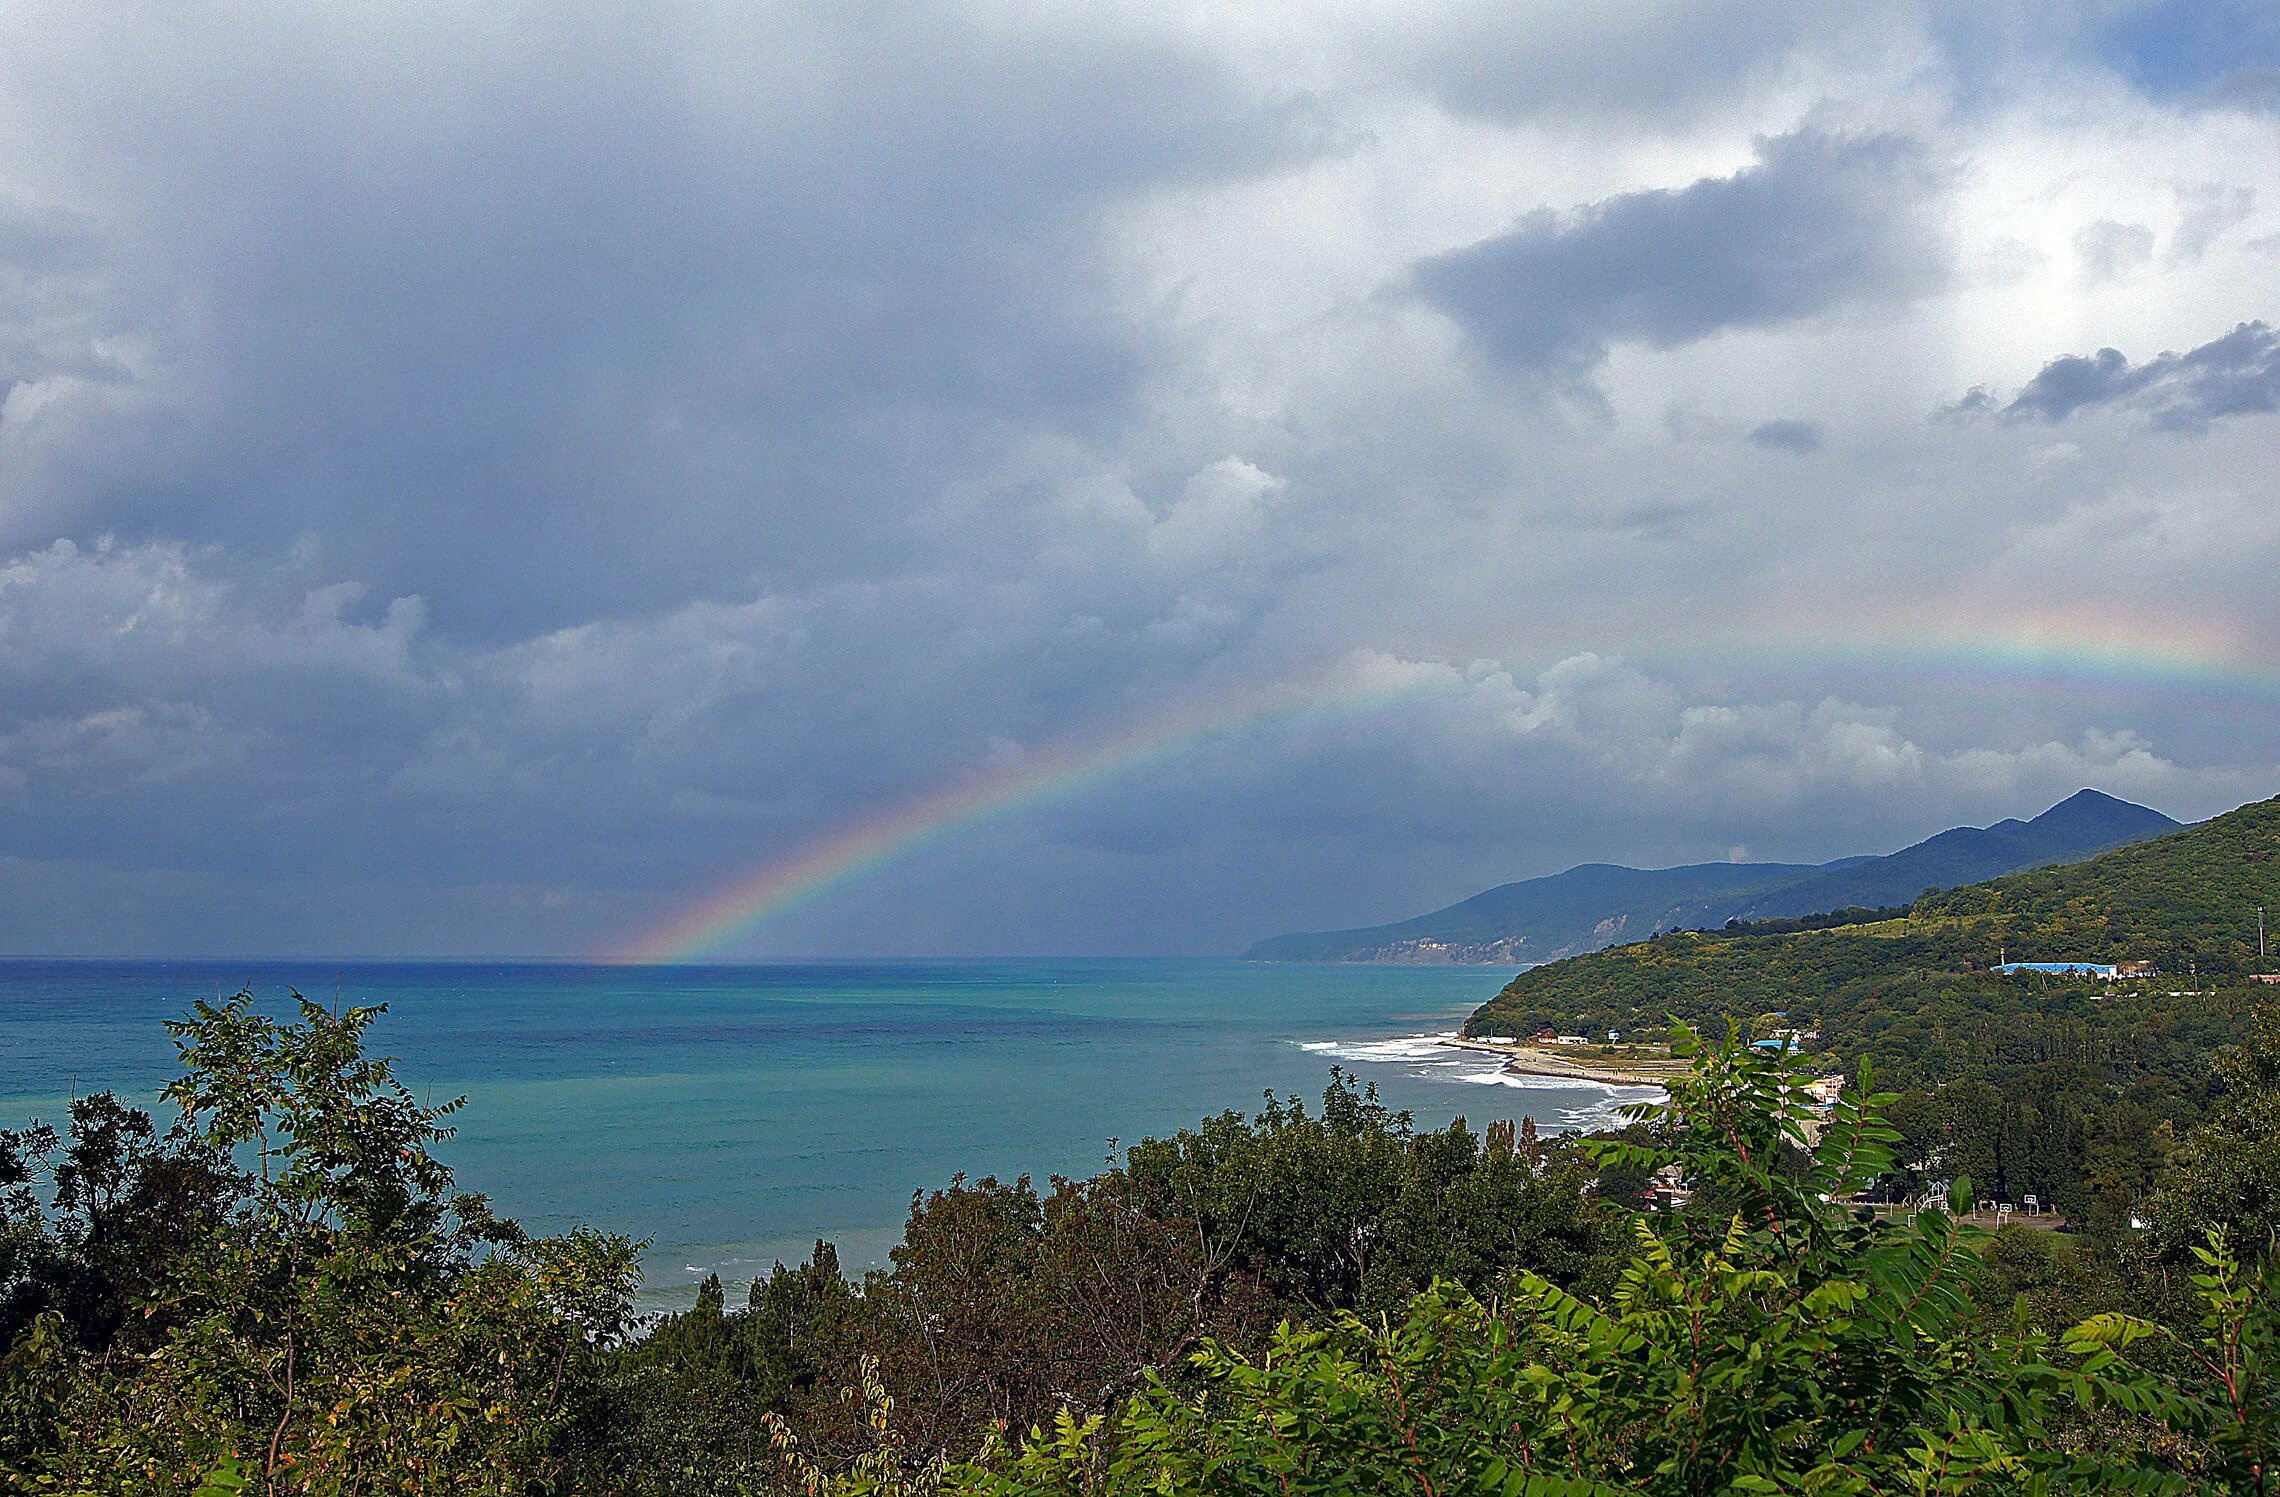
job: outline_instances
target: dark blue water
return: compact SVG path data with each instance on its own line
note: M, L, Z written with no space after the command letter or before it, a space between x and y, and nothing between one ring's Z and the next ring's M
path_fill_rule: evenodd
M912 1193L955 1175L1093 1173L1111 1140L1171 1131L1222 1109L1253 1110L1265 1089L1316 1097L1340 1063L1427 1124L1534 1114L1546 1128L1598 1120L1631 1094L1498 1075L1489 1059L1431 1044L1510 976L1504 969L1261 965L1230 962L1037 961L636 968L541 965L0 962L0 1127L61 1114L69 1095L107 1088L146 1102L177 1072L163 1020L248 985L280 1014L290 985L328 1003L388 1005L374 1038L411 1087L435 1100L470 1096L446 1153L463 1182L536 1231L585 1223L648 1238L646 1304L684 1304L704 1271L738 1282L831 1237L851 1267L879 1260L899 1233Z

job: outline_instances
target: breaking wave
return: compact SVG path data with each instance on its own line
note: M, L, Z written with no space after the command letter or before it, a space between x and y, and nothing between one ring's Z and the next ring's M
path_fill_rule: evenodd
M1370 1039L1297 1041L1298 1049L1355 1066L1395 1065L1416 1078L1437 1082L1499 1087L1542 1094L1556 1111L1556 1118L1544 1118L1563 1131L1585 1131L1621 1125L1626 1120L1621 1109L1634 1104L1661 1101L1665 1095L1660 1087L1616 1084L1585 1079L1513 1073L1503 1069L1503 1058L1490 1053L1446 1044L1454 1031Z

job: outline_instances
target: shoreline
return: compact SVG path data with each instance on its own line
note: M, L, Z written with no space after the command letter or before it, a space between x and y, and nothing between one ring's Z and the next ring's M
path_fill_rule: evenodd
M1657 1072L1631 1067L1620 1068L1586 1063L1544 1054L1540 1049L1526 1049L1451 1036L1440 1039L1439 1044L1504 1057L1503 1070L1513 1074L1592 1082L1612 1087L1643 1087L1661 1090L1669 1077L1684 1073L1686 1066L1678 1062L1663 1062L1668 1069Z

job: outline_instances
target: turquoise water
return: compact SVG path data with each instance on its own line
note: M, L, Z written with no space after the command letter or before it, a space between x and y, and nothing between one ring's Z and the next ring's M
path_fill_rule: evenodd
M250 987L281 1012L289 984L325 1001L388 1005L375 1041L417 1093L471 1098L444 1153L470 1187L537 1231L583 1222L647 1238L645 1305L686 1304L706 1271L741 1282L829 1237L851 1267L879 1261L899 1234L913 1193L955 1175L1091 1174L1118 1140L1171 1131L1222 1109L1253 1110L1265 1089L1317 1098L1333 1065L1343 1065L1426 1124L1533 1114L1546 1129L1598 1122L1641 1093L1500 1075L1489 1058L1432 1044L1510 976L1505 969L1149 961L1037 961L634 968L543 965L0 961L0 1128L61 1114L69 1095L108 1088L147 1102L175 1071L163 1024L196 999Z

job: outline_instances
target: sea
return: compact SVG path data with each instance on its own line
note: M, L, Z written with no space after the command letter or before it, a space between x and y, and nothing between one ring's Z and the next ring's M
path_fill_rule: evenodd
M370 1040L420 1098L469 1098L440 1154L499 1210L541 1233L586 1224L644 1239L642 1309L685 1307L709 1273L736 1287L830 1239L850 1270L886 1261L918 1192L967 1178L1094 1174L1119 1148L1229 1109L1254 1112L1266 1091L1316 1102L1339 1066L1424 1125L1533 1116L1546 1132L1603 1125L1654 1091L1503 1074L1493 1056L1437 1044L1510 977L1510 969L1466 966L1320 965L1164 960L920 961L645 967L540 964L0 960L0 1129L64 1117L70 1097L104 1089L151 1108L178 1065L164 1021L245 988L271 1013L289 1014L293 990L328 1005L385 1005Z

